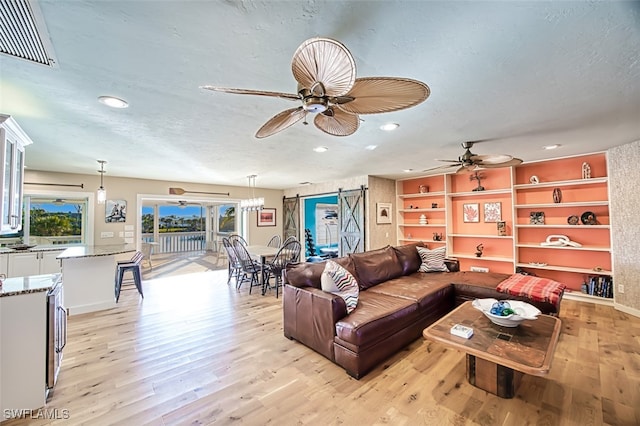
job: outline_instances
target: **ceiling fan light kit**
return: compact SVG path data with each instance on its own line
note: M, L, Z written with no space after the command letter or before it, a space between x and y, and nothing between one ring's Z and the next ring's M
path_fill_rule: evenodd
M200 86L204 89L229 93L277 97L288 100L301 102L301 106L288 109L277 114L267 121L256 133L256 138L265 138L281 131L302 120L307 125L307 113L315 114L314 125L323 132L335 136L347 136L356 132L360 124L359 115L397 111L415 106L427 99L430 94L430 88L424 83L413 79L390 77L376 77L356 78L356 67L354 57L343 44L330 38L316 37L304 41L294 53L291 66L293 75L298 84L296 94L210 86Z

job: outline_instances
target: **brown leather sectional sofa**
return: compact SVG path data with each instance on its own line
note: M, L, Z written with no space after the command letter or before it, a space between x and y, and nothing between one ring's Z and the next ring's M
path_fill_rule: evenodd
M512 299L523 300L536 306L544 313L555 314L559 313L559 305L535 302L521 297L508 296L495 290L496 285L511 275L506 274L473 272L418 272L421 262L416 248L417 244L384 248L332 259L353 274L361 287L357 308L347 316L344 300L340 297L322 290L320 281L325 262L290 264L283 273L284 292L283 299L284 335L308 346L345 369L349 375L359 379L381 362L421 336L423 329L465 301L480 298Z

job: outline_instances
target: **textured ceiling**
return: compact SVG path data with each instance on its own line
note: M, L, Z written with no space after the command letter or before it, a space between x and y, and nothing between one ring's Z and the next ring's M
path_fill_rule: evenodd
M106 159L108 175L246 186L248 174L257 174L257 187L288 188L305 181L318 182L368 174L389 177L404 177L403 169L421 170L442 164L434 160L456 158L463 153L460 143L467 140L495 139L473 147L474 154L510 153L527 161L601 150L640 139L640 2L576 2L292 1L71 1L39 1L59 66L53 69L0 54L0 112L12 115L35 142L27 150L26 165L33 170L96 174L98 159ZM300 43L313 36L333 37L346 45L355 58L358 76L397 76L420 80L429 85L433 94L419 106L399 112L365 116L356 134L342 138L325 135L312 125L297 124L278 134L258 141L253 134L272 116L295 105L283 99L209 92L197 88L203 84L294 93L297 85L291 73L291 57ZM110 109L96 101L101 94L125 98L131 105L126 109ZM395 132L382 132L378 126L389 121L401 124ZM543 151L541 147L555 142L563 145L556 151ZM326 154L314 153L312 147L328 146Z

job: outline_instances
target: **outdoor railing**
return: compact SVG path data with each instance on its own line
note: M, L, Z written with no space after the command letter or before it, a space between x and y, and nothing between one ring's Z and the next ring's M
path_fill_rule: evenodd
M153 246L153 254L197 251L201 251L206 249L205 236L205 231L198 231L196 232L162 233L159 233L158 241L155 241L157 244ZM142 242L154 242L154 237L153 233L146 233L142 235Z

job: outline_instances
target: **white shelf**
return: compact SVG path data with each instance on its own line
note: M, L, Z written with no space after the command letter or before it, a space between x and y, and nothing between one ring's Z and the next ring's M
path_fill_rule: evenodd
M446 208L417 208L415 209L399 209L398 211L402 213L411 212L444 212Z
M464 192L450 193L446 195L453 198L460 197L478 197L487 195L506 194L511 194L512 191L510 187L506 189L489 190L479 191L472 191Z
M607 298L596 296L591 295L576 291L569 291L565 290L563 294L563 299L585 302L600 304L610 306L614 306L614 298Z
M410 242L422 242L426 244L427 243L440 244L446 244L446 241L437 241L425 239L415 238L400 238L399 241Z
M515 208L525 209L526 208L555 208L578 207L606 206L609 205L608 201L586 201L582 202L555 203L528 204L519 204L515 205Z
M568 267L549 265L543 266L539 266L533 265L526 263L517 263L516 266L526 268L538 269L545 270L554 271L571 272L587 274L594 275L611 275L613 272L607 270L595 271L593 269Z
M590 185L606 183L608 182L608 177L600 177L602 178L579 179L573 180L569 180L546 182L541 182L537 184L520 184L514 185L514 189L532 189L539 188L560 187Z
M478 257L473 254L469 254L451 253L446 257L451 258L451 257L461 259L472 259L480 261L493 261L502 262L513 263L513 258L498 256L484 256Z
M564 246L543 246L539 244L529 243L523 243L515 245L518 247L526 248L547 249L571 250L584 251L593 251L610 252L612 248L608 247L584 246L580 247Z
M400 227L411 227L422 228L437 227L442 228L446 226L445 224L399 224Z
M401 199L423 198L426 197L440 197L445 195L445 191L439 191L435 192L417 193L400 194L397 196Z
M593 229L609 229L611 225L572 225L568 224L531 225L532 224L516 224L515 227L518 228L533 228L564 229L570 229L579 228L586 229L584 228Z
M485 238L496 239L511 239L514 237L510 235L504 236L503 236L487 234L451 234L451 233L447 235L451 237L473 238L480 238L487 239Z

